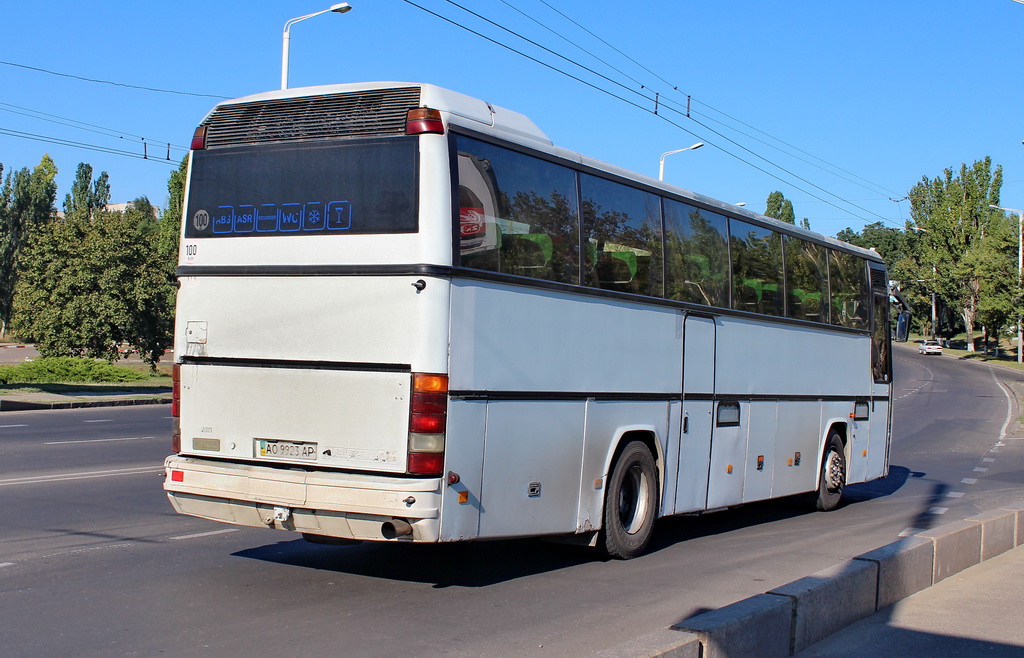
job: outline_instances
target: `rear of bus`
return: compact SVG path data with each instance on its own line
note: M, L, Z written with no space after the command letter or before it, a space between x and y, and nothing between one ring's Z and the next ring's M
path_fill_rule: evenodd
M278 91L220 104L203 122L193 140L181 245L175 342L174 453L166 461L165 488L177 512L235 524L300 531L310 536L437 541L439 534L447 402L448 330L453 228L449 158L442 113L419 109L442 93L431 87L385 83ZM479 101L463 114L490 112Z

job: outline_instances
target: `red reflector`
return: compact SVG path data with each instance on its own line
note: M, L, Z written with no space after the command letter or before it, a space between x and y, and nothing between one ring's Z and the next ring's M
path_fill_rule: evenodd
M184 482L184 472L177 470L171 470L171 480L175 482Z
M207 126L203 125L197 127L191 141L191 150L204 150L206 147L206 140Z
M443 469L444 457L444 453L410 453L408 456L408 473L422 475L440 475Z
M446 393L414 393L412 397L412 406L411 411L414 413L421 413L442 414L446 413L447 399Z
M410 417L410 431L417 433L441 433L445 432L446 424L446 416L443 414L423 414L413 413Z

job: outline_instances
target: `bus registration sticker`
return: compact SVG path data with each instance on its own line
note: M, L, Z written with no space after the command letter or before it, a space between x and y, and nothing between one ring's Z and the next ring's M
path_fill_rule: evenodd
M317 461L317 443L265 439L256 439L255 453L258 458L271 459L284 459L308 461Z

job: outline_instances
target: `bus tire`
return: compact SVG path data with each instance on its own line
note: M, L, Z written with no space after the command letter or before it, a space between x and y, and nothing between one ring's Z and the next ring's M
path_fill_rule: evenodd
M838 432L831 430L822 458L816 502L816 508L820 511L831 511L837 508L843 493L847 472L844 446Z
M616 461L611 473L606 494L601 544L608 556L617 559L631 559L641 554L647 546L652 534L658 499L657 472L654 459L648 447L642 441L630 441L624 448Z

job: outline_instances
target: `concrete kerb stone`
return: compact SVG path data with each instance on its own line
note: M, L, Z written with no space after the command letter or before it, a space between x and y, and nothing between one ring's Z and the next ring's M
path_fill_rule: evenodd
M874 614L876 607L878 579L878 563L870 561L851 560L815 573L773 590L768 593L790 598L793 604L793 614L790 652L794 654L829 636L854 622Z
M127 406L161 404L168 404L172 401L166 396L165 398L139 398L104 400L89 400L54 402L35 402L16 400L6 400L0 399L0 412L7 411L21 411L44 410L90 408L97 407Z
M875 606L876 611L890 606L903 599L932 585L934 570L934 543L932 539L915 536L910 536L856 557L853 559L876 563L878 576Z
M696 635L700 640L703 649L702 658L724 658L732 656L756 656L770 658L790 655L791 631L793 616L793 605L789 597L770 594L760 594L727 606L691 617L671 627L674 631L684 631Z
M1014 545L1017 546L1024 544L1024 501L1011 505L1000 506L1000 509L1013 513L1015 520L1015 534Z
M965 521L978 523L982 530L980 559L984 561L1010 550L1016 546L1015 540L1016 530L1016 513L1006 510L995 510L976 515L965 519Z
M916 536L934 540L933 584L938 582L969 567L981 563L982 526L980 523L965 520L948 523L919 533Z

